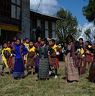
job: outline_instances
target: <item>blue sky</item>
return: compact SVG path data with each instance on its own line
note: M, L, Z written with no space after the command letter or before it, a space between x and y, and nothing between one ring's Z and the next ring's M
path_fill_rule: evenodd
M35 11L40 12L44 14L53 15L57 12L60 7L66 8L65 9L70 11L73 15L74 16L76 16L78 21L79 25L84 25L85 23L89 23L88 22L84 16L83 15L82 8L86 5L87 5L89 0L30 0L30 6L31 4L30 8L33 10L37 10Z
M77 19L80 25L83 25L88 22L84 16L83 15L82 10L83 6L87 5L88 4L88 0L57 0L59 3L59 5L67 10L71 11L72 14L77 17Z

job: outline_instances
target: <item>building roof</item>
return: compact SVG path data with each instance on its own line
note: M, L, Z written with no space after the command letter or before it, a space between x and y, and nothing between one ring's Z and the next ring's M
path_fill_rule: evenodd
M52 16L48 14L44 14L40 12L37 12L33 10L29 11L32 13L36 13L35 14L47 17L57 19L62 19L56 16Z

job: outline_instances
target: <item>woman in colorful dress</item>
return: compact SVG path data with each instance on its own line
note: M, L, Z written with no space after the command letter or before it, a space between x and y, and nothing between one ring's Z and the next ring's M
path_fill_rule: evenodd
M93 45L93 61L90 68L89 73L89 79L88 77L89 81L90 81L95 83L95 45Z
M12 73L13 67L13 56L11 55L9 59L10 69ZM11 42L9 40L8 43L7 42L8 45L8 49L9 47L12 51L12 46L13 46Z
M36 49L32 41L31 43L30 41L29 46L27 57L27 62L26 67L28 74L29 72L29 67L30 67L34 70L32 72L34 75L35 71L35 63L36 53Z
M35 44L36 50L37 48L37 53L35 61L35 72L38 73L39 69L39 60L40 60L38 52L42 45L41 43L41 39L42 41L41 37L38 37L38 39L36 43Z
M78 68L75 61L75 48L74 44L73 39L69 38L67 44L67 46L65 56L65 72L66 80L69 82L75 82L73 81L78 82L79 80L79 75Z
M29 49L29 42L31 41L28 38L25 38L25 40L23 40L23 43L27 49L27 51ZM27 64L27 54L24 56L24 63L26 65ZM24 42L25 41L25 42Z
M11 55L11 50L8 46L7 43L5 43L3 44L2 55L2 59L3 63L2 68L2 75L3 75L5 67L9 69L9 72L11 72L9 59L10 59Z
M27 49L29 49L29 42L30 42L28 38L26 38L24 44Z
M92 43L91 45L89 41L86 41L86 49L85 47L86 51L85 53L86 59L86 68L89 72L89 70L93 61L93 50Z
M55 74L55 78L57 78L58 74L59 62L59 58L58 60L59 53L58 49L59 49L57 45L56 44L55 40L53 39L52 38L49 42L50 49L49 47L50 54L49 59L51 67L54 68Z
M46 44L47 40L45 39L44 38L41 42L42 47L39 48L39 55L40 59L39 66L38 78L42 80L48 79L49 77L49 65L48 52L48 45Z
M19 79L24 77L24 68L25 70L24 65L24 55L26 55L28 51L27 52L27 48L23 45L22 45L20 40L18 38L16 41L16 44L14 45L13 52L15 55L15 62L13 70L13 75L14 79Z
M83 38L80 38L79 40L78 53L79 51L78 58L77 57L79 64L79 74L81 75L85 73L86 69L85 66L86 68L86 64L85 51L85 47L84 43Z

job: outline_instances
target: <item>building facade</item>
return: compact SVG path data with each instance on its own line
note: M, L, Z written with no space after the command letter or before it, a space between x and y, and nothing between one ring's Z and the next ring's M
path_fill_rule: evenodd
M2 43L4 41L8 40L12 40L13 37L17 36L21 37L25 38L23 37L27 37L30 38L28 37L30 36L25 34L28 32L28 35L30 32L30 19L29 21L30 15L30 0L0 0L0 43Z
M56 21L59 19L56 17L51 16L40 14L42 13L39 13L31 11L30 13L31 25L31 35L30 33L31 39L36 40L39 36L43 38L55 38L56 39L57 38L56 31Z
M30 0L22 0L22 23L21 21L22 28L22 32L20 33L23 33L19 36L23 39L24 38L30 38Z

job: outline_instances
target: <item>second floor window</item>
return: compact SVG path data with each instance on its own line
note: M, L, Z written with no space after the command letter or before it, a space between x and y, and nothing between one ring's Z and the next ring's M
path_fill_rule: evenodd
M19 20L21 16L21 0L11 0L11 18L18 19Z

